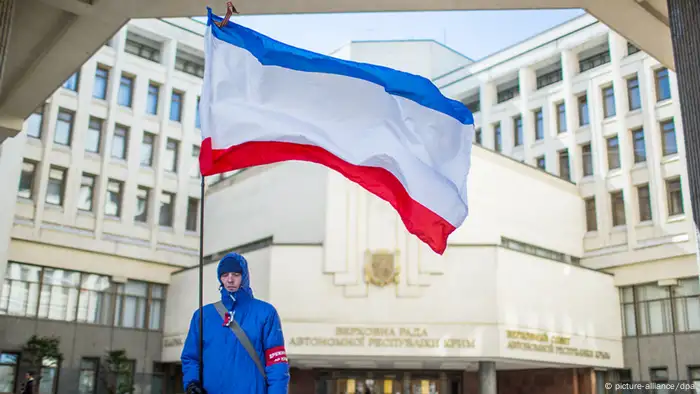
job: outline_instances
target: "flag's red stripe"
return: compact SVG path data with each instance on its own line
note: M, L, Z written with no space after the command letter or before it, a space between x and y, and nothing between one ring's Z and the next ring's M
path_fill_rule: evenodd
M212 149L211 138L206 138L202 143L200 154L200 166L202 174L206 176L243 168L292 160L304 161L317 163L333 169L377 196L391 204L399 214L408 231L430 246L437 253L442 254L446 248L448 237L456 228L446 220L411 198L403 186L393 174L383 168L353 165L319 147L301 144L284 142L248 142L225 149Z

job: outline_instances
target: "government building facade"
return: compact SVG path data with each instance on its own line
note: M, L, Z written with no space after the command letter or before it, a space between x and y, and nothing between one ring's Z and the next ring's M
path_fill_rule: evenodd
M700 382L700 284L675 74L586 14L477 62L431 40L353 42L333 53L337 57L389 66L428 77L448 96L461 101L473 111L477 128L469 182L470 218L450 237L448 250L440 257L407 232L390 206L334 172L310 163L289 162L208 177L204 216L205 302L217 300L216 262L229 251L239 251L249 259L254 295L275 305L281 317L291 366L290 393L347 394L477 394L480 381L498 385L498 393L603 393L605 382L682 380ZM197 164L200 135L197 107L203 77L202 23L188 19L143 19L129 22L27 119L22 134L0 145L0 178L7 193L0 197L0 393L17 393L26 370L39 371L41 393L103 393L117 381L132 385L134 393L182 393L179 353L198 299L200 181ZM62 360L47 357L32 365L25 346L33 337L56 337ZM124 370L110 377L109 362L115 351L123 351Z

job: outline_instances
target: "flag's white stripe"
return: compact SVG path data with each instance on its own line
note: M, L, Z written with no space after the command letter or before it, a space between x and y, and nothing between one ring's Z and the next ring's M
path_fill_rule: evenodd
M384 168L394 174L413 199L458 228L467 216L466 176L468 169L474 125L465 125L449 116L402 97L391 95L378 85L363 80L331 74L298 71L277 66L264 66L248 51L220 40L208 33L206 49L208 59L200 113L204 138L211 137L213 149L221 149L251 141L270 141L299 143L318 146L351 164Z

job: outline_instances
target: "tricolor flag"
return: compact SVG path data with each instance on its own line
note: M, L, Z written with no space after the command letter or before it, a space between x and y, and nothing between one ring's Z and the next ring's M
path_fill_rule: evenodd
M467 217L467 180L474 129L472 113L461 103L444 97L431 81L422 77L384 67L343 60L292 47L230 21L221 27L215 23L222 20L209 9L207 32L205 38L205 72L200 107L202 142L199 161L201 173L206 176L248 167L292 160L314 162L333 169L393 206L408 230L441 255L445 250L448 237Z

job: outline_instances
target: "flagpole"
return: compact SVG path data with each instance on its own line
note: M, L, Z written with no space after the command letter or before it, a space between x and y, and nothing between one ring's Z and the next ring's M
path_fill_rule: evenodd
M205 190L205 176L201 175L200 206L200 231L199 254L199 331L198 345L199 347L199 381L202 388L204 387L203 360L203 300L203 268L204 252L203 248L204 244L204 212Z

